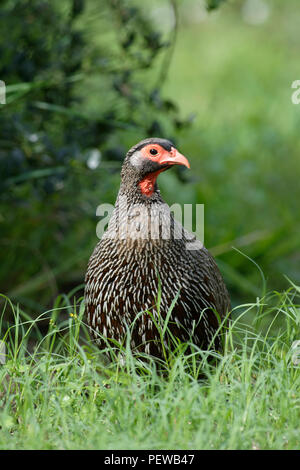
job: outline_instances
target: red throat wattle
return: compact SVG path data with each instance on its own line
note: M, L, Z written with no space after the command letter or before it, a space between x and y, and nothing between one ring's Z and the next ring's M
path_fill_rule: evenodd
M153 194L157 177L161 172L165 170L165 168L164 168L149 174L145 176L142 181L140 181L139 185L142 193L148 197L149 197Z

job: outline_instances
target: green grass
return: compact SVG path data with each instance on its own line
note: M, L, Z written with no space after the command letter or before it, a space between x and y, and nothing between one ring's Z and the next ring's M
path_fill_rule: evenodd
M181 353L173 354L163 366L164 373L157 373L161 365L156 360L144 361L138 357L133 357L126 345L124 351L125 365L116 359L111 362L105 361L103 353L93 347L82 318L83 304L71 305L67 295L57 298L54 308L33 321L6 299L6 309L13 309L16 323L6 330L4 314L1 323L1 338L5 341L7 357L0 369L1 390L0 395L0 449L298 449L300 444L299 430L300 410L300 368L293 357L292 343L300 338L300 288L292 285L287 291L270 293L253 303L234 308L232 324L224 331L224 355L213 354L219 359L215 365L208 361L209 353L194 350L188 357ZM49 331L42 335L37 327L42 323ZM257 320L250 326L246 319L249 315ZM114 346L108 346L112 354Z

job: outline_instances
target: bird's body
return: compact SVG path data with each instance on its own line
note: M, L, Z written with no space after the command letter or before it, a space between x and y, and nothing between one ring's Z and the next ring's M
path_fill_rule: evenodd
M173 217L168 206L162 199L156 184L156 176L173 164L183 164L188 166L187 160L175 150L170 142L159 139L147 139L131 149L128 153L123 166L121 186L114 210L107 229L90 258L86 276L85 296L87 319L94 338L100 347L104 347L106 338L123 343L128 329L131 331L131 348L161 358L163 349L160 332L157 326L168 317L168 328L173 336L183 342L192 342L205 350L211 343L215 348L219 348L219 337L216 333L219 326L218 317L222 319L226 315L230 304L227 290L215 261L203 245L184 229ZM148 159L149 151L155 149L159 152Z

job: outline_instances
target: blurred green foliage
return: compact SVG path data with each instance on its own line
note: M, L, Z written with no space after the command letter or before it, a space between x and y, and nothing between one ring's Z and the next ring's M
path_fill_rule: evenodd
M236 247L260 266L266 278L267 288L280 290L288 286L285 275L297 283L300 277L300 222L299 211L300 189L299 181L300 167L300 105L291 104L292 82L300 77L298 59L300 43L299 22L299 1L282 2L278 0L239 0L224 3L218 11L208 15L198 3L186 0L180 7L181 28L169 74L170 79L165 92L176 97L180 108L187 112L193 110L198 114L193 126L180 134L180 146L185 155L189 156L194 176L188 187L171 191L171 173L161 176L161 186L166 199L171 203L180 197L182 203L195 202L205 204L205 244L218 258L221 269L227 281L234 303L246 301L261 293L263 286L261 273L255 264L231 247Z
M61 2L3 0L1 9L0 78L7 84L7 105L0 105L0 206L1 290L32 313L43 311L57 294L82 284L87 261L96 241L96 207L103 202L113 203L118 189L120 166L126 150L140 139L153 135L172 138L191 162L192 172L167 172L158 179L162 193L168 203L205 203L205 243L217 257L235 304L260 295L263 284L260 270L247 256L261 267L270 289L280 289L287 286L284 274L296 282L300 275L299 198L299 140L300 108L291 103L291 83L298 78L299 30L297 20L297 1L281 2L277 0L237 0L233 2L187 0L142 2L131 0L77 0Z

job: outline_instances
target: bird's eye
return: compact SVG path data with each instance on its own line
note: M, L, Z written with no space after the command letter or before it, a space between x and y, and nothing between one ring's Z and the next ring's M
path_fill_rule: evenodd
M153 155L157 155L158 153L158 152L155 148L151 148L153 149L150 149L150 154Z

